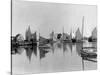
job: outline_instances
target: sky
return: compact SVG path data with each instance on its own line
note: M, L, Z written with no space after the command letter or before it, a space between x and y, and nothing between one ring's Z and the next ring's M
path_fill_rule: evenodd
M92 31L97 25L97 6L93 5L89 5L71 4L55 3L39 2L30 1L18 0L13 0L12 3L12 34L13 36L19 33L23 35L24 36L25 36L25 32L28 28L28 26L30 26L33 33L36 31L38 32L36 33L40 33L40 35L47 37L49 37L49 35L53 30L56 33L61 33L63 32L63 28L64 28L64 32L66 33L70 33L71 31L76 32L76 31L79 27L80 31L82 31L82 19L84 15L84 36L88 36L87 37L91 35Z

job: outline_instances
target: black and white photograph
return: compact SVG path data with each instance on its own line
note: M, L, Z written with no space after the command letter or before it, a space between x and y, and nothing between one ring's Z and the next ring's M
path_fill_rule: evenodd
M11 3L11 51L11 71L12 75L23 74L29 74L44 73L63 72L78 71L97 70L97 62L98 64L97 57L97 6L95 5L78 4L62 3L45 2L21 0L12 0Z

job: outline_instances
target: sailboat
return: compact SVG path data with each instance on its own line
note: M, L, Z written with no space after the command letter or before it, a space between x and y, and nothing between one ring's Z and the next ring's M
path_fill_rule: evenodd
M43 37L42 35L41 37L39 32L39 43L38 47L41 48L39 47L47 49L51 47L48 46L49 43L49 40L48 39Z
M55 43L56 41L55 36L54 38L55 34L54 36L54 32L53 30L50 34L50 38L48 39L50 43Z
M79 27L76 32L76 38L75 36L76 40L76 43L82 43L84 41L82 39L83 37L79 29Z
M96 54L93 50L91 53L90 47L82 47L81 52L80 50L80 54L83 60L93 61L94 62L98 62L95 60L97 57L97 52ZM84 17L83 15L82 24L82 34L83 36L84 23ZM95 49L91 47L91 49L95 50ZM83 44L83 43L82 42L82 44Z
M41 36L39 36L39 44L48 44L48 39L45 38Z
M96 26L92 32L92 42L97 42L97 29Z
M26 45L36 45L37 41L37 37L36 32L32 33L30 27L29 25L28 30L26 30L24 43Z
M88 38L88 42L97 42L97 28L95 27L92 32L92 35Z
M31 33L31 40L29 41L31 41L33 46L37 46L37 36L35 31L32 35Z
M71 38L70 35L69 35L66 33L64 33L64 29L63 27L62 39L62 41L66 43L70 43L71 42Z
M73 42L71 43L76 43L76 39L75 34L71 32L72 36L71 40Z

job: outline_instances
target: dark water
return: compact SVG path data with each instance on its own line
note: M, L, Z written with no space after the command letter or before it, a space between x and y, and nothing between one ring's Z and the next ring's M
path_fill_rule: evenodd
M58 43L54 43L48 44L43 47L31 46L25 47L21 47L17 48L18 52L16 55L12 55L12 70L13 74L17 74L34 73L50 72L54 72L69 71L78 71L83 70L82 63L82 58L80 56L80 50L81 50L83 46L91 47L95 47L98 45L95 43L90 43L86 42L83 44L79 43L75 44L70 43L66 43L56 42ZM85 61L84 59L84 70L95 70L97 67L97 63L96 63L89 61Z

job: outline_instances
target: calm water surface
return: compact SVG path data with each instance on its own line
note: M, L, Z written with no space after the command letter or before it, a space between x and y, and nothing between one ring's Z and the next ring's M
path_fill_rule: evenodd
M79 44L66 43L62 43L58 42L58 43L53 44L49 44L47 45L51 48L47 48L31 47L27 47L23 48L23 47L18 48L18 50L20 54L12 55L12 70L13 74L20 74L35 73L51 72L54 72L69 71L78 71L83 70L82 65L82 59L79 55L80 51L83 45L84 46L91 47L95 47L97 46L96 43L89 43L87 42L82 45L83 44L77 43ZM97 63L96 63L89 61L85 61L84 59L84 69L87 70L93 70L97 69Z

